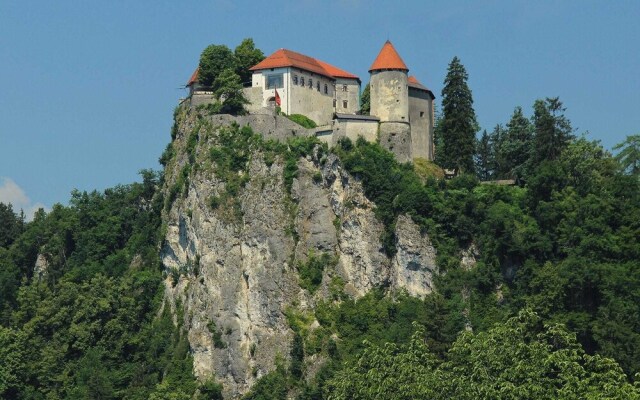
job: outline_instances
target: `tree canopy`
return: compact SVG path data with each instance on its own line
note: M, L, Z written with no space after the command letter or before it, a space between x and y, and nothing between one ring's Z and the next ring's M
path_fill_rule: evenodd
M457 57L454 57L449 65L442 92L442 117L440 129L443 141L443 166L447 168L454 168L463 173L474 173L475 135L479 129L473 107L473 100L471 91L467 85L468 75L465 68Z

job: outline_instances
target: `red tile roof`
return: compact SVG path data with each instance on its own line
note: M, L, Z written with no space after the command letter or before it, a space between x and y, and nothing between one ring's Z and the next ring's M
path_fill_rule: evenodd
M316 59L287 49L280 49L275 52L256 65L249 69L255 71L266 69L286 67L293 67L308 71L332 78L340 78L359 79L359 77L325 62Z
M191 85L196 82L197 82L199 73L199 66L193 73L190 78L186 85L187 87Z
M431 96L434 100L436 98L435 97L430 89L420 83L415 76L410 76L408 79L408 85L409 87L428 92Z
M369 70L369 72L377 70L402 70L407 71L409 70L404 62L397 52L394 47L388 39L383 46L377 57L374 61Z

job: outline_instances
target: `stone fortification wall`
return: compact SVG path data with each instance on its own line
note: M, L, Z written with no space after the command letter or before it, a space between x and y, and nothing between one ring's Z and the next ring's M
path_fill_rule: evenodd
M190 98L189 103L191 107L195 107L199 105L212 103L215 99L215 97L211 94L203 94L193 93Z
M226 114L220 114L209 117L213 124L219 126L228 125L235 122L242 126L248 125L252 128L254 132L259 133L266 139L271 139L280 141L284 141L290 138L297 137L306 137L314 135L314 130L305 128L283 116L260 114L252 114L241 116L233 116Z
M433 102L430 95L425 91L409 88L409 119L411 127L412 151L412 158L423 158L429 160L433 160L433 145L432 141L433 127L433 122L432 118L433 112Z
M411 147L412 143L411 134L411 128L409 123L397 122L381 122L379 131L380 133L380 145L394 154L396 158L399 162L405 162L412 161L412 151Z
M406 71L393 71L372 71L370 81L370 89L371 115L379 117L381 122L389 121L394 122L409 122L408 87L408 79Z
M250 102L245 107L249 113L256 114L273 114L274 110L263 106L262 88L258 87L250 87L242 89L246 99Z
M334 131L332 145L336 145L338 140L343 137L346 137L350 139L354 142L360 137L362 137L369 142L374 142L377 140L378 128L378 121L373 120L367 121L345 120L341 120L334 123L333 127Z

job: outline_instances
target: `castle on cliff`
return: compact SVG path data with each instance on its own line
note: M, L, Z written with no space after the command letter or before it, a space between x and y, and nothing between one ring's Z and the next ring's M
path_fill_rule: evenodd
M320 60L286 49L279 49L249 70L253 72L251 86L243 89L250 104L246 107L250 114L274 113L277 106L285 114L303 114L320 125L312 131L320 139L332 145L344 136L354 140L361 136L368 141L379 141L381 145L395 154L399 161L404 162L419 158L434 160L434 94L414 77L408 75L408 68L390 41L386 41L370 68L370 115L362 115L360 108L361 81L358 76ZM197 85L197 69L187 84L193 103L202 103L204 99L195 96L211 96Z

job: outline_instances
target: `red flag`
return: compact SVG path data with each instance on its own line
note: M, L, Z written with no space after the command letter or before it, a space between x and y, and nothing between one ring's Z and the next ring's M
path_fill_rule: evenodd
M277 89L275 89L275 103L277 106L281 106L281 99L277 91Z

